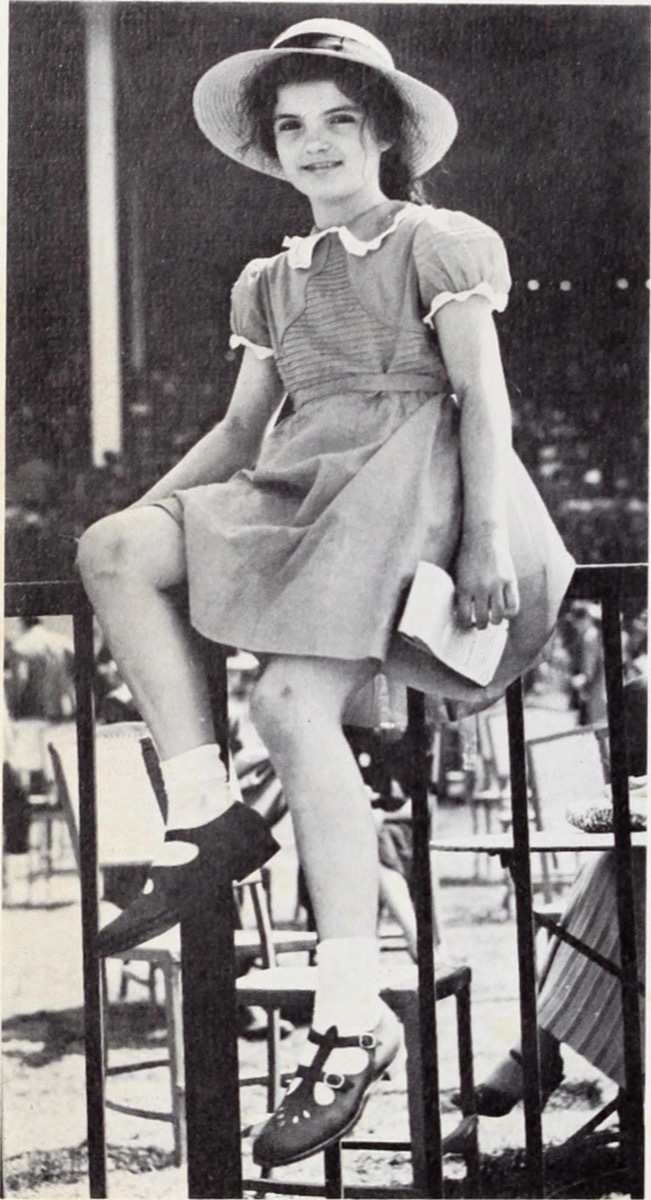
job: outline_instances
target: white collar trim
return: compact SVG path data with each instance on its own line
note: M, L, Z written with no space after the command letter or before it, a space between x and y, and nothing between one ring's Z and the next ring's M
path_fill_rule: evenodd
M382 243L397 227L406 216L410 208L409 203L397 212L390 226L370 241L361 241L344 225L331 227L303 237L299 236L285 237L282 244L288 250L287 259L289 266L295 269L306 269L311 266L314 249L319 242L329 234L336 233L347 252L358 257L362 257L379 248Z

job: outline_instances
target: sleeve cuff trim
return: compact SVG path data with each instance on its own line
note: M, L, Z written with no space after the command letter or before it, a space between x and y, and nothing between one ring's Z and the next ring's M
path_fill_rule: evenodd
M474 287L464 291L456 292L446 291L439 294L433 299L428 313L423 319L424 323L433 328L433 318L440 308L451 301L462 302L472 296L477 295L485 297L491 305L492 309L502 313L506 308L508 301L507 293L496 292L494 288L487 282L481 282Z

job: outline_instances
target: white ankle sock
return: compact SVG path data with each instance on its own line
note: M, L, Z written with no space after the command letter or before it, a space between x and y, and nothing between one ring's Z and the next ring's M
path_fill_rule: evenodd
M313 1019L313 1028L322 1034L332 1025L336 1025L341 1036L369 1031L377 1024L382 1011L379 995L379 968L380 952L378 939L372 937L326 939L319 943L317 954L317 980Z
M335 1024L341 1037L371 1031L382 1018L385 1007L379 996L379 944L376 938L328 938L319 944L317 952L317 979L312 1026L315 1031L322 1034ZM326 1071L356 1074L364 1070L368 1060L367 1051L355 1046L334 1049L329 1056L325 1067ZM320 1083L315 1088L316 1103L327 1104L332 1102L334 1095L331 1089ZM310 1042L306 1042L300 1061L307 1066L312 1060L317 1048Z
M213 743L203 745L165 760L160 763L168 804L167 829L193 828L203 825L223 814L234 802L229 787L225 768L220 756L219 747Z

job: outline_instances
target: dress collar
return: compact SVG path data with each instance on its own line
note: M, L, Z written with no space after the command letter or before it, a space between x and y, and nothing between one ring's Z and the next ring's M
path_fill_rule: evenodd
M393 216L389 226L368 240L357 237L347 225L333 226L323 230L313 232L306 236L285 237L282 246L288 250L287 259L289 266L295 269L306 269L311 266L314 250L317 244L325 237L331 234L337 234L344 248L349 254L359 257L364 257L370 252L376 250L382 243L397 227L406 216L411 207L410 203L404 203ZM383 203L356 218L351 224L373 225L377 227L380 214L386 221L386 210L387 202ZM390 201L391 206L395 206L396 201Z

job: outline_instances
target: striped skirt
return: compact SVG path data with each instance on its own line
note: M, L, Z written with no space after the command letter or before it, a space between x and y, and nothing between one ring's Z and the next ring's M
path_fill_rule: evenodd
M620 1086L625 1084L620 980L571 947L553 938L541 974L538 1010L539 1024L559 1041L569 1045ZM616 902L616 872L614 851L598 855L581 870L573 886L562 924L568 931L619 967L620 963L619 936ZM646 865L644 849L634 849L632 855L634 899L634 922L640 982L645 982L645 964ZM644 1018L644 999L640 997L641 1022ZM644 1047L644 1031L642 1027L641 1034Z

